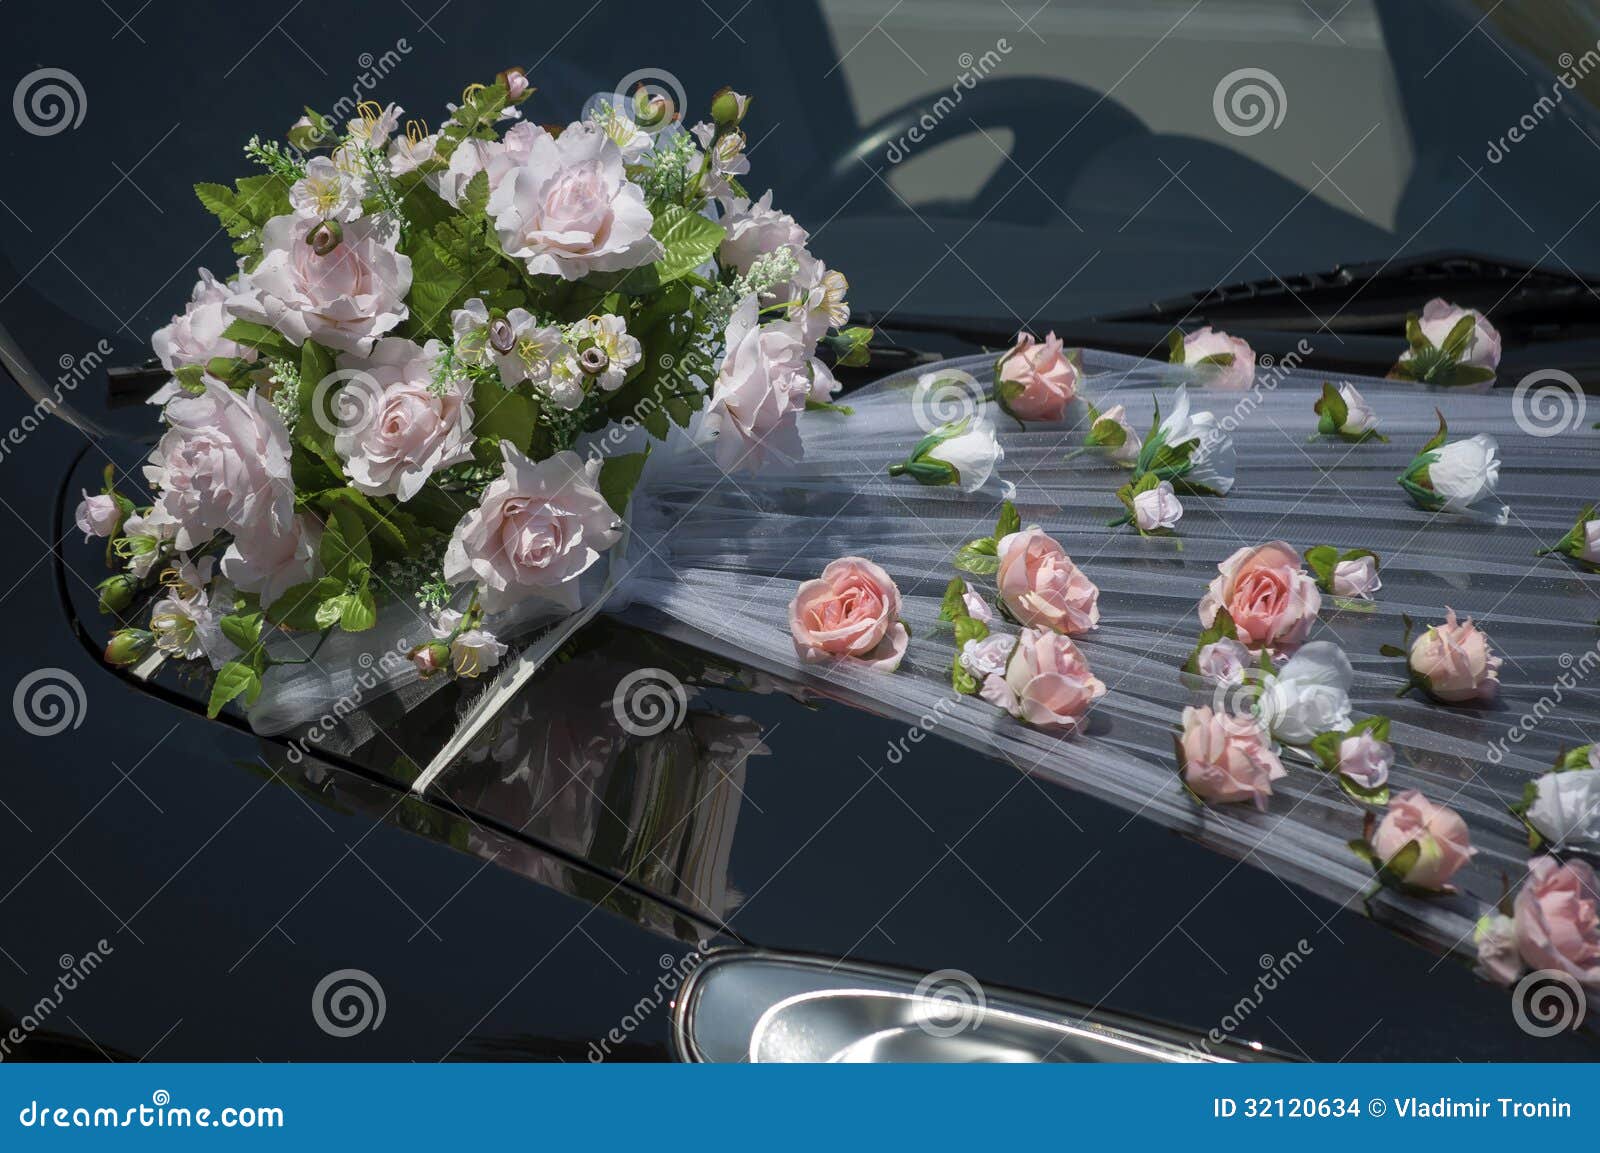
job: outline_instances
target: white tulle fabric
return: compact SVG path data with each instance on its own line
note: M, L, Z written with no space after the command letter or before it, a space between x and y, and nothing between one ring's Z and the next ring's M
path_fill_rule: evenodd
M1237 483L1228 498L1186 496L1178 535L1153 539L1106 525L1123 512L1113 493L1129 474L1097 451L1073 456L1089 426L1081 400L1062 423L1021 428L989 405L1006 458L980 492L924 487L886 473L960 397L947 390L936 413L905 372L845 398L855 414L807 413L803 419L804 459L785 469L725 475L695 438L683 434L654 453L629 509L627 538L610 556L603 610L1010 762L1019 771L1056 779L1349 907L1362 908L1371 873L1346 844L1361 834L1364 811L1320 771L1291 760L1265 814L1243 806L1201 808L1179 785L1172 741L1184 705L1211 702L1212 688L1178 672L1200 630L1195 608L1218 563L1239 547L1282 538L1303 550L1318 544L1371 548L1382 556L1382 588L1371 605L1340 607L1327 597L1314 637L1340 644L1354 664L1356 715L1387 714L1398 756L1391 788L1415 788L1464 815L1479 853L1457 879L1461 894L1428 900L1385 891L1370 901L1371 913L1439 950L1470 952L1473 920L1525 872L1526 832L1505 806L1565 748L1598 738L1600 579L1533 551L1558 539L1600 487L1600 459L1588 428L1541 436L1535 418L1516 419L1513 390L1445 390L1354 378L1391 442L1354 444L1315 435L1320 375L1262 369L1252 391L1209 391L1190 369L1086 350L1083 395L1102 409L1121 402L1142 435L1157 401L1168 412L1177 384L1188 382L1195 409L1214 411L1237 443ZM1031 729L949 686L953 639L935 620L957 548L991 531L1008 484L1025 523L1042 524L1100 588L1101 626L1079 643L1107 690L1082 733L1064 737ZM798 661L785 615L796 586L839 555L867 555L896 579L913 639L900 672L888 675ZM1379 655L1382 643L1400 644L1403 613L1424 624L1442 619L1446 606L1476 618L1503 659L1501 699L1490 708L1448 708L1396 692L1404 683L1404 661ZM1436 404L1449 418L1452 438L1488 432L1500 443L1506 517L1430 513L1415 507L1394 481L1437 427ZM303 725L359 680L361 653L396 647L394 624L384 646L355 637L332 640L312 665L269 683L252 720L265 732ZM407 670L365 691L427 692ZM948 362L989 385L990 357ZM546 653L571 632L571 622L548 631L529 651ZM349 740L360 739L360 711L345 717ZM495 623L503 632L535 627L529 620ZM971 577L991 593L993 578Z

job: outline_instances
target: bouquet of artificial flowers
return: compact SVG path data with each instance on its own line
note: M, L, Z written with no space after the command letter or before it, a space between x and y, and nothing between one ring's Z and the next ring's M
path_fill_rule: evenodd
M658 439L702 409L725 469L799 451L798 415L826 403L838 386L815 352L825 338L845 362L864 360L867 331L829 332L848 321L844 278L811 255L795 220L743 190L746 97L725 88L713 97L709 120L684 131L670 97L650 90L595 98L580 121L548 129L523 119L519 108L535 91L516 68L468 89L439 132L372 102L342 128L309 108L282 141L251 140L244 152L263 169L228 186L202 183L195 191L233 239L239 269L225 283L204 270L185 311L152 339L170 381L153 396L166 428L144 471L153 500L141 508L112 482L79 507L79 525L109 541L108 559L119 571L100 585L104 611L150 610L146 626L117 631L106 653L115 664L140 662L150 653L209 662L217 671L209 710L258 695L273 633L371 630L383 613L421 613L431 636L408 654L421 674L479 675L503 658L496 616L534 599L566 612L576 607L580 577L613 545L644 454L596 452L593 433L640 427Z

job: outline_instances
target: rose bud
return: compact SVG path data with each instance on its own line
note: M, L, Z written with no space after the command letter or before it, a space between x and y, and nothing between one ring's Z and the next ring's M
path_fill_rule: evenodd
M1354 736L1343 739L1339 746L1338 772L1368 792L1382 788L1387 783L1394 758L1394 751L1391 745L1368 730L1363 730Z
M342 241L342 228L338 221L327 220L322 222L308 232L305 239L316 255L325 256L334 251Z
M664 127L677 119L677 111L674 103L670 96L642 84L633 94L634 117L636 124L645 131L653 131Z
M1196 667L1201 675L1211 678L1221 684L1230 685L1243 683L1246 669L1252 666L1251 653L1235 639L1225 637L1200 648L1196 656Z
M1250 345L1244 340L1207 326L1185 336L1175 332L1170 341L1170 362L1213 369L1215 374L1207 378L1216 388L1240 390L1252 387L1255 371L1255 355Z
M1517 981L1524 968L1518 949L1513 918L1500 914L1487 914L1478 921L1473 932L1478 960L1475 970L1479 975L1498 984L1508 987Z
M496 81L505 87L507 94L507 105L516 105L525 101L535 91L531 85L524 70L519 67L511 67L497 74Z
M85 540L95 537L111 537L116 533L122 518L122 511L115 497L105 493L90 496L85 490L75 513L75 525L85 533Z
M1162 481L1155 487L1136 494L1133 499L1135 522L1141 534L1173 530L1183 515L1183 508L1170 482Z
M597 345L591 345L580 352L578 356L578 362L581 369L586 375L595 376L605 372L609 365L609 358L604 350Z
M1496 696L1501 659L1493 653L1487 638L1470 620L1458 623L1453 609L1448 609L1445 624L1431 626L1412 644L1409 654L1409 666L1416 679L1430 695L1445 703L1456 703L1489 700Z
M516 344L516 334L514 328L507 318L503 316L498 316L489 322L487 331L489 343L494 350L504 355L508 355Z
M713 95L710 110L713 121L720 128L736 128L742 121L747 112L750 100L748 96L736 92L728 87L723 87Z
M449 645L442 641L434 641L417 647L408 654L413 663L424 678L429 677L449 667L451 654Z
M119 573L106 578L97 587L99 598L99 612L104 613L119 613L131 603L139 583L133 576L125 573Z
M1372 599L1371 594L1382 587L1375 559L1371 556L1363 556L1349 560L1339 561L1334 567L1330 582L1330 589L1335 595L1350 598Z
M1370 847L1380 862L1408 885L1426 890L1452 891L1446 882L1474 855L1466 822L1454 810L1430 801L1418 791L1412 790L1395 798L1371 838ZM1416 845L1414 856L1407 848Z
M136 629L123 629L113 632L105 649L104 657L107 662L118 667L130 666L142 659L153 648L154 636L150 631Z
M1051 331L1041 344L1028 332L1019 332L1013 347L999 359L996 369L996 397L1003 409L1021 421L1058 421L1062 419L1070 402L1075 398L1081 374L1080 355L1075 349L1069 354L1060 339Z

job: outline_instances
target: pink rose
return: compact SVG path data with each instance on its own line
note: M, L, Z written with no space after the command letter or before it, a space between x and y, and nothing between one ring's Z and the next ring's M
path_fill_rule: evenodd
M726 231L718 256L724 265L733 267L742 273L747 272L757 259L785 247L798 258L804 251L808 238L807 232L790 215L772 208L772 194L769 189L758 201L736 198L724 201L721 223Z
M1071 639L1046 630L1025 628L1018 639L1002 674L987 675L980 696L1024 722L1043 729L1064 730L1078 726L1094 702L1104 695L1107 687L1093 675L1085 658Z
M1474 854L1467 825L1460 815L1448 807L1431 802L1418 791L1412 790L1395 797L1371 838L1371 849L1381 861L1392 867L1396 857L1413 842L1419 850L1415 861L1406 868L1401 878L1408 884L1423 889L1449 891L1448 881Z
M214 357L239 358L253 362L258 356L256 350L223 338L222 333L232 321L224 306L230 295L228 286L217 281L207 269L201 268L189 302L183 314L174 316L171 323L155 332L151 339L152 346L163 367L172 372L183 366L204 366Z
M1473 333L1466 350L1460 361L1461 365L1495 369L1501 359L1501 336L1484 315L1475 310L1461 308L1440 298L1434 298L1425 305L1419 323L1424 336L1437 348L1442 347L1451 330L1466 316L1474 317Z
M886 571L874 563L861 557L845 557L829 563L818 578L801 583L789 607L790 630L798 653L805 661L820 661L836 657L850 657L864 662L875 671L891 672L899 666L909 642L909 633L900 621L901 593Z
M1248 389L1253 384L1255 368L1255 355L1248 342L1207 326L1183 337L1182 364L1193 366L1209 358L1218 356L1232 358L1229 364L1212 364L1209 369L1215 374L1205 379L1214 387L1228 389Z
M1016 644L1016 637L1007 633L993 633L985 638L965 640L959 655L959 664L981 685L992 677L997 678L1003 687L1005 669ZM1009 702L1011 698L1007 696L1004 701Z
M84 532L86 541L93 537L110 537L115 533L121 520L121 510L114 497L108 494L97 494L92 496L83 490L83 498L75 511L75 521L77 528Z
M1235 624L1238 639L1248 647L1293 647L1306 639L1320 611L1321 597L1313 577L1303 571L1299 554L1285 542L1278 541L1257 547L1240 549L1219 565L1219 576L1212 581L1199 607L1199 618L1204 627L1212 626L1219 608L1226 608Z
M1364 730L1354 737L1348 737L1340 742L1338 771L1361 788L1369 790L1379 789L1387 783L1394 758L1393 748L1389 743L1378 738L1370 731Z
M1182 717L1183 782L1200 798L1209 803L1251 802L1264 812L1273 782L1287 775L1265 731L1254 717L1216 712L1208 707L1185 707Z
M1147 533L1174 529L1183 514L1183 508L1170 482L1163 481L1156 487L1139 493L1133 497L1135 523L1141 532Z
M444 346L433 340L424 348L405 338L386 338L376 343L371 359L339 357L340 368L352 373L333 405L343 414L347 407L357 418L338 428L333 443L353 487L370 495L393 495L403 503L417 494L432 473L472 458L470 382L460 378L449 381L441 392L433 388L433 375Z
M1098 624L1098 589L1076 566L1060 544L1035 525L1022 531L1009 534L998 542L997 586L1001 597L1019 623L1073 635L1093 630Z
M486 172L487 191L492 196L512 173L525 164L532 153L535 141L550 137L544 128L523 120L510 128L501 140L485 140L472 137L462 140L452 154L446 171L428 178L441 198L453 206L459 207L460 198L468 183L480 172Z
M706 428L714 434L716 462L725 470L754 468L771 455L795 460L804 452L797 421L813 388L811 346L804 341L797 325L783 320L761 325L755 296L747 297L729 323L726 335L727 351L714 385L706 413Z
M1222 684L1238 684L1243 682L1246 668L1254 665L1249 651L1232 638L1222 638L1215 642L1203 646L1196 655L1196 666L1200 674L1213 679Z
M1523 966L1518 947L1515 923L1513 918L1498 914L1489 914L1479 920L1474 931L1474 939L1477 950L1478 962L1475 970L1480 976L1504 986L1511 986L1523 972Z
M1068 405L1076 396L1081 371L1073 355L1067 355L1061 340L1051 331L1041 345L1028 332L1019 332L1014 347L999 360L998 395L1004 408L1019 419L1026 421L1060 421L1064 416Z
M1432 626L1415 640L1409 654L1409 666L1433 697L1448 703L1492 700L1497 691L1501 659L1492 652L1487 637L1468 620L1458 624L1453 609L1448 609L1445 624Z
M485 489L478 507L463 517L454 530L444 555L444 578L452 584L475 581L483 611L493 614L535 595L572 610L579 606L577 579L620 539L618 516L596 488L601 461L586 461L568 449L536 464L507 441L501 443L505 472Z
M269 606L288 589L312 579L318 571L321 528L308 516L295 515L285 525L275 526L268 519L254 520L233 530L234 538L224 553L221 562L222 572L239 591L257 593L263 607Z
M967 614L973 618L987 625L993 622L994 613L986 599L973 589L970 583L963 582L962 602Z
M1372 599L1371 594L1381 588L1376 561L1370 555L1337 562L1331 577L1331 590L1335 595L1353 598Z
M1576 859L1560 865L1554 858L1543 855L1529 862L1529 876L1513 902L1519 952L1530 968L1564 971L1586 986L1600 987L1600 914L1596 914L1600 896L1600 886L1589 863Z

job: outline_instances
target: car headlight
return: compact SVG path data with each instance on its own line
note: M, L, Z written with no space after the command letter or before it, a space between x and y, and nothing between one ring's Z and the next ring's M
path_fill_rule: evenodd
M694 972L674 1007L674 1040L681 1059L700 1062L1221 1062L1269 1059L1264 1052L1231 1044L1198 1045L1199 1038L1101 1011L983 988L968 974L951 970L926 975L880 967L830 962L815 958L734 950L711 955Z

